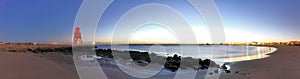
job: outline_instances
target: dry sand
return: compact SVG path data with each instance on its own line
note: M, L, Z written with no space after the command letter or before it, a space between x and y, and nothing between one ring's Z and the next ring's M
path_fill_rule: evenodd
M46 58L33 53L20 53L4 52L0 52L0 79L78 79L77 73L72 71L71 71L62 65L58 63L53 61Z
M298 46L280 46L276 52L272 53L270 57L263 59L253 60L249 61L245 61L239 62L232 64L232 69L231 69L233 73L229 74L223 74L221 77L221 79L300 79L300 47ZM235 72L238 71L238 73Z

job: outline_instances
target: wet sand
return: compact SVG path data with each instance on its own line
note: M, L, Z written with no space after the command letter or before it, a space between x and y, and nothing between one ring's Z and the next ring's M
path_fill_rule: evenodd
M277 51L271 54L271 56L267 58L255 60L238 62L232 64L232 70L231 68L232 73L230 74L222 74L221 78L219 79L300 79L300 47L298 46L279 46Z

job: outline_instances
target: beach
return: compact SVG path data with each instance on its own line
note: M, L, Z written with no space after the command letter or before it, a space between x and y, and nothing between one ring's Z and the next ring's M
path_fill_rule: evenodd
M75 72L73 72L61 65L57 62L41 57L43 56L36 55L32 53L21 53L5 52L1 52L0 55L0 65L1 63L0 72L0 79L78 79L77 73Z
M300 79L300 51L299 46L277 46L277 51L271 54L271 56L267 58L255 60L238 62L234 63L231 64L231 69L229 69L233 72L229 74L222 74L220 78L221 79Z
M69 47L67 46L61 46L57 45L53 47L50 44L50 47L42 45L41 46L37 45L36 46L32 45L28 46L28 45L13 45L11 46L1 46L0 59L1 68L0 69L0 79L79 79L73 60L72 55L68 54L71 51L63 52L47 52L50 51L63 51L58 48ZM300 63L300 51L299 46L275 46L278 50L266 58L246 61L234 62L227 64L231 66L230 70L232 72L230 73L221 72L220 79L286 79L284 78L291 79L300 79L300 67L299 69ZM104 58L99 60L100 65L108 78L113 79L131 79L134 77L131 77L122 72L112 61L112 59L108 58ZM158 74L150 78L155 79L168 79L173 78L176 72L171 72L164 68L163 73ZM199 70L197 78L203 78L207 70ZM33 49L30 51L26 50L29 48ZM13 49L16 47L20 47L21 48ZM2 50L4 49L10 49L8 50ZM87 69L93 69L92 67ZM36 50L40 51L34 52Z
M65 55L60 52L37 53L33 53L26 50L26 49L31 48L29 49L44 48L60 48L66 46L64 45L26 45L22 44L20 45L13 44L9 44L11 45L1 45L0 48L0 79L79 79L75 67L73 63L72 56L70 55Z

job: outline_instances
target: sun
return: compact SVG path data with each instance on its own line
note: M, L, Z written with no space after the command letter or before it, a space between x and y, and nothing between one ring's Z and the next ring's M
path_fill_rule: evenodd
M230 29L232 28L225 28L225 33L226 41L229 42L245 42L258 41L262 41L263 39L263 37L258 34L255 34L251 32L249 32L246 30Z
M144 42L144 43L148 42L155 43L163 43L178 42L175 37L176 35L171 32L167 29L162 26L163 25L155 24L147 24L142 26L141 27L141 28L134 32L131 37L130 41L134 43L139 43Z

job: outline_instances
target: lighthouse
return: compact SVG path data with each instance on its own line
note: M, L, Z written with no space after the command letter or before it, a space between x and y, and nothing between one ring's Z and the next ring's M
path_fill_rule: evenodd
M73 46L76 46L83 45L83 41L81 35L80 29L81 28L77 27L75 29L73 41Z

